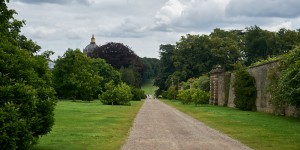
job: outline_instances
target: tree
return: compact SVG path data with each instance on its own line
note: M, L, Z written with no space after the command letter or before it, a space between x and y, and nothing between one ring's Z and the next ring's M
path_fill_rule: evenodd
M103 59L98 58L94 59L91 59L92 63L92 67L97 70L99 76L103 78L104 79L100 80L99 87L94 96L94 97L98 97L98 94L101 94L105 89L105 84L106 84L111 81L112 81L116 84L117 84L121 83L122 79L120 78L122 77L120 72L113 68L110 64L106 63L107 62Z
M212 46L211 52L214 58L213 57L214 63L215 65L220 64L227 70L232 70L233 68L233 66L238 60L241 56L241 52L242 46L240 43L241 38L234 32L229 31L225 31L217 28L210 34Z
M234 89L235 97L234 103L236 106L238 108L242 110L256 110L256 104L255 106L256 98L256 94L255 79L247 72L246 68L241 65L242 64L237 64L236 66L235 73L235 77L233 85Z
M34 55L34 53L40 50L40 46L29 40L24 36L20 34L20 29L23 25L25 21L19 21L13 18L13 15L17 13L13 10L8 9L6 2L10 1L1 0L0 3L0 79L0 130L0 149L27 149L37 142L39 137L50 132L54 122L54 115L53 113L55 105L55 92L52 86L52 76L48 68L48 63L46 57L42 55Z
M162 94L163 91L167 91L168 90L168 86L170 86L170 84L167 84L167 80L169 77L169 76L173 74L175 70L175 68L173 64L173 57L175 49L175 45L168 44L166 45L160 45L160 59L158 68L158 72L156 77L154 83L158 88L157 92L156 90L156 95L158 96Z
M190 78L195 77L197 77L203 74L209 72L214 64L213 56L211 52L211 42L209 36L205 35L200 36L198 35L193 35L187 34L186 37L181 37L180 41L176 43L176 49L175 49L173 58L174 60L174 66L176 69L175 75L176 74L177 78L178 76L180 81L185 81Z
M93 51L93 53L88 54L89 57L96 58L100 58L104 59L108 63L112 65L115 69L119 69L123 67L126 68L132 67L136 73L134 74L139 76L135 76L136 79L142 81L142 78L145 68L140 59L129 47L121 43L118 43L110 42L97 48ZM141 81L140 83L136 85L138 87L142 86L141 85Z
M145 65L145 71L143 75L143 81L147 81L146 80L155 78L158 72L159 60L160 59L155 58L151 58L143 57L145 58L141 58L142 63Z
M104 92L100 95L99 96L100 101L104 104L109 105L130 105L130 101L132 98L131 88L127 85L125 83L121 83L117 85L115 85L112 81L106 84L106 91Z
M78 49L74 50L68 49L62 57L58 58L55 65L53 72L54 78L54 86L56 90L59 97L64 98L68 98L88 100L92 100L97 91L101 91L99 84L103 79L103 77L99 76L98 72L99 66L94 67L93 64L101 63L98 61L92 61L92 59L88 57L84 54Z

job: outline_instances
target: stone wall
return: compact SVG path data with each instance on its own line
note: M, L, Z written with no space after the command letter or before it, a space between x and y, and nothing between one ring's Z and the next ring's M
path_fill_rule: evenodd
M257 111L262 112L274 113L274 109L271 103L270 104L271 95L272 94L267 91L267 86L270 81L268 79L269 74L270 74L272 69L278 67L279 65L278 61L274 61L274 62L267 63L262 65L255 66L248 69L247 70L255 79L257 92L256 105ZM230 74L230 82L226 83L226 75L224 71L223 72L217 71L212 71L210 75L215 77L211 78L211 82L216 83L212 90L213 91L218 95L214 97L213 98L214 104L216 104L222 106L226 105L226 102L228 107L235 107L234 101L235 97L233 83L235 77L233 73ZM290 106L286 106L288 107L283 108L283 114L289 116L294 115L296 110L295 107ZM226 86L229 86L229 90L227 92L225 89ZM228 96L226 99L226 95L228 95ZM228 94L225 93L228 92ZM228 84L230 85L225 85Z

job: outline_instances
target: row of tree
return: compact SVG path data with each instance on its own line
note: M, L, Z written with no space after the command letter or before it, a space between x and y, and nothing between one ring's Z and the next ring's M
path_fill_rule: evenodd
M235 62L242 61L247 66L259 60L277 56L288 52L299 44L300 44L300 30L289 30L283 28L276 32L267 31L262 29L257 26L247 27L245 30L236 30L226 31L218 28L208 35L195 35L187 34L186 36L182 36L180 40L174 45L169 44L160 46L160 56L159 69L154 84L159 87L156 94L161 95L163 91L167 91L172 84L178 84L183 81L187 81L188 79L198 77L211 71L214 66L221 65L226 70L233 70Z

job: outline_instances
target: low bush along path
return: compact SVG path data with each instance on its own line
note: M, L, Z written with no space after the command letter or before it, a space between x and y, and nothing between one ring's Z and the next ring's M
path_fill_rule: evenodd
M208 127L202 123L188 116L169 106L158 100L151 99L150 101L148 98L145 102L136 117L127 142L123 145L122 150L147 150L151 149L156 150L165 150L169 149L176 150L208 149L228 149L233 150L250 149L250 148L231 138L215 130Z

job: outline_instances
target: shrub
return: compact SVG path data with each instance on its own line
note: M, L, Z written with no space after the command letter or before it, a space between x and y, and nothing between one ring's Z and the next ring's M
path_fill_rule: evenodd
M139 89L135 87L131 87L131 91L132 95L133 95L132 100L140 101L141 99L145 99L146 97L146 96L143 90Z
M178 90L177 92L176 86L170 86L168 90L166 95L167 97L167 99L176 99L176 98L178 94Z
M196 89L189 89L185 90L179 91L178 98L182 103L183 104L189 104L193 102L192 98L192 94L195 92L192 92Z
M203 91L209 92L210 88L210 80L208 76L207 75L203 75L201 76L194 81L193 85L194 87L199 89Z
M234 102L237 108L243 110L255 110L256 108L255 101L256 103L256 94L255 79L247 72L246 68L238 64L236 67L235 78L233 86L234 86L235 97L235 101Z
M130 105L130 101L132 98L131 88L127 85L125 83L121 83L117 85L113 85L115 84L111 81L110 82L106 84L106 91L104 92L100 95L99 96L100 101L104 104L109 105Z
M191 96L192 100L196 106L199 104L208 104L209 102L209 93L198 89L192 90L193 93L190 94L192 94Z

